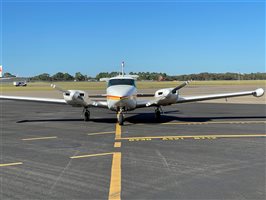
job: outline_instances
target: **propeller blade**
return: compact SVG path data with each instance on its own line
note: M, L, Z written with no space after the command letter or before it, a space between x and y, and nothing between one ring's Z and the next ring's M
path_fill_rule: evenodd
M187 81L178 86L173 89L172 92L174 95L176 92L176 91L184 87L190 83L192 81Z
M64 93L68 93L70 92L59 87L54 84L51 84L51 87L55 89Z

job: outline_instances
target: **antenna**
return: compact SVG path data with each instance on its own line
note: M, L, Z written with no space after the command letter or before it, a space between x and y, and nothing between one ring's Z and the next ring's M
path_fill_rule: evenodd
M124 60L121 65L122 67L122 78L124 75Z

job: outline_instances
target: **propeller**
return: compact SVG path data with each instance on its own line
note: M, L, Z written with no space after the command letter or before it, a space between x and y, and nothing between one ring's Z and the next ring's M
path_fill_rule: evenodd
M51 87L55 89L64 93L69 93L69 91L67 90L61 89L63 88L56 86L58 85L52 84L51 83Z
M179 85L172 90L172 94L175 94L177 90L178 90L184 87L189 84L192 80L188 81L187 81L183 83L180 85Z

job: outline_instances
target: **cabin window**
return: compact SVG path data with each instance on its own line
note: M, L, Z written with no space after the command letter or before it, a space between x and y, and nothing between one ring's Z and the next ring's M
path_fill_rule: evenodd
M116 85L128 85L135 86L135 80L131 79L111 79L110 81L109 79L108 86L108 87Z

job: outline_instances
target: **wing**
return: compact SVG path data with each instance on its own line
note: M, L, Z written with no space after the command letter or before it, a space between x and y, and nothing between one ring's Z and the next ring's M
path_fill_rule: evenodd
M72 106L75 106L80 107L80 105L70 104L64 99L60 99L46 98L26 97L14 96L6 96L0 95L0 99L5 100L25 101L32 102L52 103L53 104L63 104L67 105L68 104ZM107 101L91 101L88 103L86 103L85 107L93 107L104 108L108 108ZM84 105L85 104L81 105L84 106Z
M139 100L137 103L137 108L145 107L158 106L163 106L180 103L185 103L201 101L208 100L226 98L235 97L252 95L256 97L260 97L263 96L264 92L265 91L261 88L260 88L253 91L249 91L230 93L219 94L205 95L197 96L185 97L181 97L176 94L172 94L172 93L165 91L167 92L166 95L159 96L155 96L155 98L151 100Z
M31 97L27 97L11 96L4 96L0 95L0 99L7 100L14 100L21 101L38 102L51 103L62 104L66 104L66 101L64 99L60 99L46 98L41 98Z
M233 93L218 94L208 95L197 96L187 97L179 97L176 102L177 103L183 103L192 102L208 100L216 99L227 98L234 97L245 96L252 95L256 97L258 97L263 96L264 92L265 91L261 88L258 89L254 91L237 92Z

